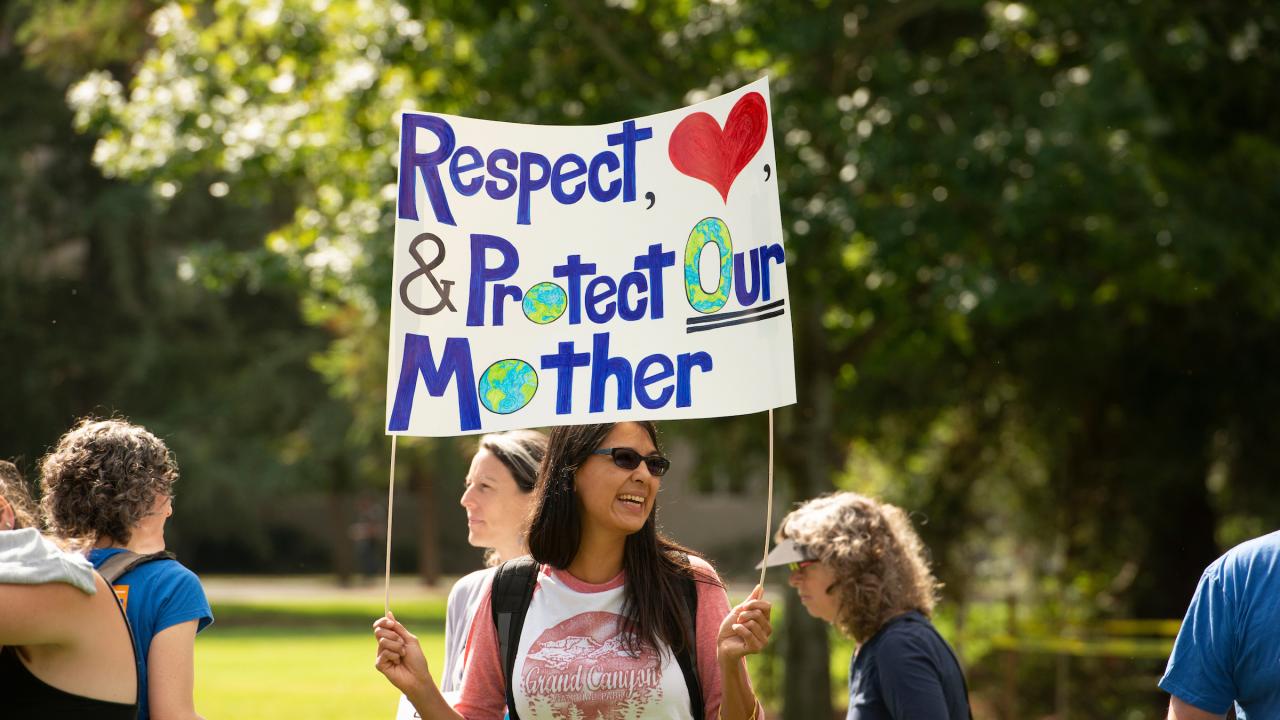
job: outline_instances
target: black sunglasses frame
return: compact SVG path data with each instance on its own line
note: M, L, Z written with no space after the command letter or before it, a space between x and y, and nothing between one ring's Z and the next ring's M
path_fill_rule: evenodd
M593 450L592 455L609 455L616 466L625 470L635 470L641 462L644 462L650 474L656 477L661 477L669 471L671 463L667 458L659 454L643 455L633 448L625 447L612 447Z

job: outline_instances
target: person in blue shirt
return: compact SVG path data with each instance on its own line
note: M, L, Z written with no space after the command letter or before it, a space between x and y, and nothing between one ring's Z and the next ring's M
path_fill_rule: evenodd
M926 561L924 546L901 508L850 492L838 492L809 500L790 513L779 526L777 545L759 566L790 565L790 582L809 614L832 624L857 642L849 674L848 720L968 720L972 717L963 673L955 653L930 622L938 585Z
M108 559L127 550L145 556L165 550L164 524L172 513L173 485L179 476L176 462L164 442L142 427L117 419L100 420L87 418L68 431L41 463L42 509L51 532L88 550L88 559L99 570ZM113 584L133 631L138 664L138 720L192 720L200 717L194 707L194 637L213 621L212 612L197 576L175 559L158 559L141 564L122 574Z
M1159 687L1171 695L1168 720L1203 720L1224 718L1234 704L1237 720L1280 719L1280 530L1236 546L1206 568L1185 616Z

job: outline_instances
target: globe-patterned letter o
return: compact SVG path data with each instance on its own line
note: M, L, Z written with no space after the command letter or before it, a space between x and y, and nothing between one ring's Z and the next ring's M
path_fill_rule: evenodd
M727 302L732 288L732 242L727 225L720 218L708 217L698 222L690 233L685 252L684 272L686 295L691 306L700 313L709 314L719 311ZM701 281L701 254L709 243L715 243L719 250L719 270L718 283L714 291L709 293L704 290Z

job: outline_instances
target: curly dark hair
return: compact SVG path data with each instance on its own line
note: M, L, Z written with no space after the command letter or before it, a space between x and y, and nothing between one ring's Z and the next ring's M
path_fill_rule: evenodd
M90 418L83 419L60 439L57 445L41 462L41 480L43 491L42 509L49 531L66 539L93 542L106 538L120 544L128 543L134 526L151 512L157 497L170 494L179 474L175 460L165 443L144 428L120 419Z
M30 495L29 489L21 473L14 463L0 459L0 494L11 506L15 519L15 523L12 529L18 529L36 527L34 504Z
M896 506L851 492L837 492L809 500L785 517L776 536L780 539L789 539L804 547L809 555L830 567L836 578L833 588L839 599L839 608L835 623L842 632L859 642L870 640L883 624L898 615L913 609L931 617L939 586L929 567L924 546L905 512Z

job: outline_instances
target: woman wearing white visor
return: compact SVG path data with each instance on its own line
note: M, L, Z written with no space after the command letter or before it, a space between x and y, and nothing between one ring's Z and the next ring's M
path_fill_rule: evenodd
M847 720L967 720L972 717L964 677L956 655L930 622L938 585L927 564L923 545L902 509L847 491L812 499L786 516L777 534L778 544L760 566L790 566L789 584L797 590L802 603L811 615L834 625L857 643L849 671L849 703Z

